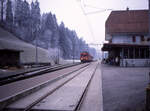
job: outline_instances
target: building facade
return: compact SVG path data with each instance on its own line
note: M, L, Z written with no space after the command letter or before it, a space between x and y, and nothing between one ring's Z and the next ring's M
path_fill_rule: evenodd
M108 59L108 63L123 66L150 66L150 38L148 35L148 10L128 10L128 9L124 11L112 11L107 20L105 26L106 29L105 40L109 42L104 44L103 43L102 51L108 51L109 54Z

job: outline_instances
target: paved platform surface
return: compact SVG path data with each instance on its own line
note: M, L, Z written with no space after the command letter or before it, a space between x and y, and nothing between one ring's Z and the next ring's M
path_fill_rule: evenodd
M11 111L13 111L19 109L24 109L31 104L31 103L51 90L52 90L60 84L63 84L63 82L72 77L80 72L83 72L80 74L75 78L70 81L62 87L56 90L56 92L44 99L39 103L35 106L34 105L33 110L38 110L42 111L43 110L64 111L74 111L75 108L78 103L87 84L90 78L93 73L94 70L95 72L95 73L89 86L88 91L84 99L80 109L79 111L103 111L103 105L102 98L103 100L102 93L102 83L101 78L102 80L100 65L96 63L93 63L93 66L91 63L91 67L85 68L87 70L81 69L84 71L75 72L75 73L68 76L50 85L49 85L41 90L30 95L26 97L19 100L20 101L15 102L7 107L8 109L6 110ZM95 69L96 67L96 71Z
M106 65L102 65L101 67L102 71L102 77L103 99L103 103L104 111L143 111L143 110L145 107L145 89L147 85L149 80L148 73L150 70L150 68L146 68L142 67L143 68L137 67L138 68L133 67L127 68L111 66Z
M102 88L102 76L100 66L100 64L99 64L96 71L94 76L89 86L89 88L85 98L81 107L79 111L103 111L103 103Z

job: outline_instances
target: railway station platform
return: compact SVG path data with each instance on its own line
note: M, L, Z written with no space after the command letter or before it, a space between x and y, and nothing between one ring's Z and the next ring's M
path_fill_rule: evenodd
M76 111L78 107L80 107L79 111L103 111L103 107L102 86L102 79L100 66L99 62L94 62L89 65L89 66L85 67L80 70L79 67L75 66L74 68L68 68L69 70L67 71L72 72L72 70L76 70L71 74L58 80L57 81L52 83L51 84L44 87L41 87L41 89L36 91L36 92L31 93L27 92L29 94L12 102L8 101L9 102L11 102L5 106L7 111L18 110L25 110L31 106L32 106L31 109L35 111L39 111L37 110L43 111L48 110L59 111L57 110L64 111ZM29 86L30 84L36 86L38 82L38 80L42 81L52 77L56 74L59 75L56 73L66 73L67 70L63 69L61 72L57 71L47 75L44 77L35 77L30 79L26 81L22 80L27 83L22 83L20 84L18 80L18 85L15 84L17 83L13 83L12 87L16 87L16 91L12 91L12 90L6 94L4 93L7 89L3 86L4 87L0 87L3 90L3 95L1 92L1 99L0 101L8 98L14 96L17 92L16 92L18 89L19 93L24 91L19 90L21 87L25 89L23 90L27 90L25 87ZM11 84L7 85L6 86L11 88ZM83 67L86 64L82 64ZM28 85L24 87L24 84ZM1 105L5 105L7 104L3 104ZM32 80L36 79L35 80L35 81ZM28 82L31 81L33 82ZM32 87L28 88L29 89Z
M80 111L103 111L103 102L102 87L102 74L101 72L100 61L97 67L97 70L95 71L95 75L94 75L92 80L91 81L90 86L89 84L89 88L88 90L85 98L81 108Z
M53 82L68 74L69 74L74 71L79 70L79 68L86 65L87 64L82 64L80 67L78 66L67 68L60 70L45 74L40 76L34 77L27 79L19 81L18 81L8 84L0 86L0 108L19 98L22 96L28 95L29 94L37 90L38 90L43 87L49 83Z

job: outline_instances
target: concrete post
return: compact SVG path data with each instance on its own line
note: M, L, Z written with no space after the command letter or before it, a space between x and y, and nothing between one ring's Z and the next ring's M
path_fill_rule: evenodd
M144 57L146 60L146 48L144 48Z
M130 59L130 51L128 47L128 59Z
M133 57L135 60L135 48L133 48Z
M121 66L124 66L123 60L124 58L124 48L122 48L122 57L121 62Z
M141 58L140 53L140 47L138 51L139 51L139 58Z
M124 57L124 48L122 48L122 60Z

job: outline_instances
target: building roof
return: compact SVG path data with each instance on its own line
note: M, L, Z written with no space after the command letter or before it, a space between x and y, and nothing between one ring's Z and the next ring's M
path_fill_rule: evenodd
M10 49L0 49L0 51L4 51L15 52L23 52L23 50Z
M112 11L107 20L105 25L106 29L106 33L109 34L127 33L138 33L136 34L141 33L148 33L148 10L126 10L124 11Z

